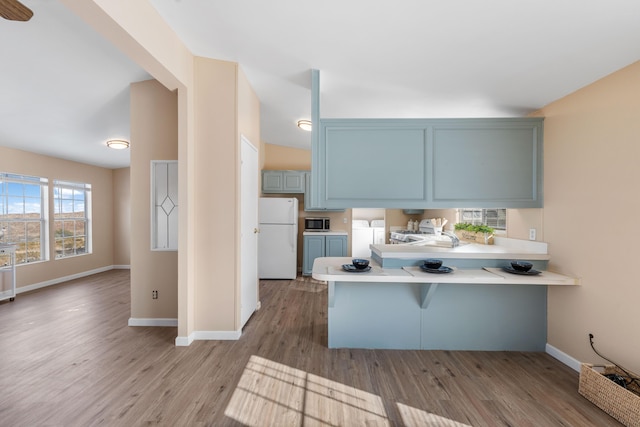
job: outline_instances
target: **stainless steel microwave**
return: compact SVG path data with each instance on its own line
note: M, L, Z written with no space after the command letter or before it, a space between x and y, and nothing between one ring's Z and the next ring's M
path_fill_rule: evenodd
M330 219L327 217L319 217L313 218L307 217L309 218L304 218L305 226L304 231L318 231L316 232L330 231Z

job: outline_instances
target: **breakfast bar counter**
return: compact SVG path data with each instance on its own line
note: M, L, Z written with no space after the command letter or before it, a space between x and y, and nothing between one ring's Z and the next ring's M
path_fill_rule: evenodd
M543 351L546 344L547 286L563 286L568 288L579 283L575 278L543 270L538 275L520 275L507 272L495 265L506 265L504 260L484 260L488 267L460 268L454 265L448 274L435 274L423 271L415 263L397 268L386 268L372 258L369 270L364 272L347 272L341 266L351 264L351 258L316 258L313 267L312 278L328 282L328 343L330 348L428 349L451 350L486 350ZM445 266L459 259L442 257Z

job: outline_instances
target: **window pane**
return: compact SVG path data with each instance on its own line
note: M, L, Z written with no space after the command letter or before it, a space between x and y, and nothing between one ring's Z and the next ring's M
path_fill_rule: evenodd
M78 236L84 236L87 234L86 231L86 223L83 221L75 221L75 235Z
M62 213L64 214L73 212L73 201L71 200L66 199L62 199Z
M42 232L47 228L43 214L47 209L44 196L47 192L47 179L41 178L0 172L0 242L4 244L12 244L16 246L16 264L41 260L46 257L46 250L42 250L45 237Z
M73 221L64 221L63 232L63 236L66 237L72 237L74 234L74 225Z
M24 195L27 197L31 197L40 199L41 197L40 190L40 186L38 185L25 185L24 188Z
M8 195L13 196L18 196L22 197L23 195L23 185L18 183L10 182L6 184L8 184Z
M498 209L460 209L459 211L460 221L466 223L470 223L474 225L486 225L497 230L506 230L506 208L500 208Z
M66 255L73 255L74 253L74 239L72 238L67 238L63 239L63 254Z
M40 238L41 226L39 222L28 222L27 224L26 222L27 240L30 241L40 241Z
M81 183L77 183L62 181L54 181L54 201L55 207L54 211L56 236L56 257L60 258L89 252L90 247L89 242L89 237L88 211L91 208L85 204L89 201L88 192L90 189L90 185Z
M28 214L37 214L34 218L34 220L38 218L41 212L41 199L39 198L34 198L28 197L30 198L25 198L24 203L25 213Z
M8 214L23 214L24 210L23 199L22 197L8 197Z

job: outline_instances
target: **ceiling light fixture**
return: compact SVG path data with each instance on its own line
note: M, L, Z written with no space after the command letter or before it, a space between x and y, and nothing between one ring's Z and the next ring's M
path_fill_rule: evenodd
M125 140L119 139L110 139L112 140L108 140L106 144L109 148L116 149L121 150L119 149L124 149L129 148L129 142Z
M297 122L297 126L301 129L307 131L311 131L312 129L312 122L309 120L300 120Z

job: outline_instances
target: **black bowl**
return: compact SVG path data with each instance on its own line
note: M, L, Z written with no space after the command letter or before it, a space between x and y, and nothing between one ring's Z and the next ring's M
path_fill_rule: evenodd
M426 259L424 262L425 267L431 269L439 269L442 265L443 261L438 259Z
M354 259L353 258L352 263L356 269L365 269L369 265L369 261L365 259Z
M529 271L533 266L533 264L529 262L523 261L513 261L512 260L511 265L514 270L525 272Z

